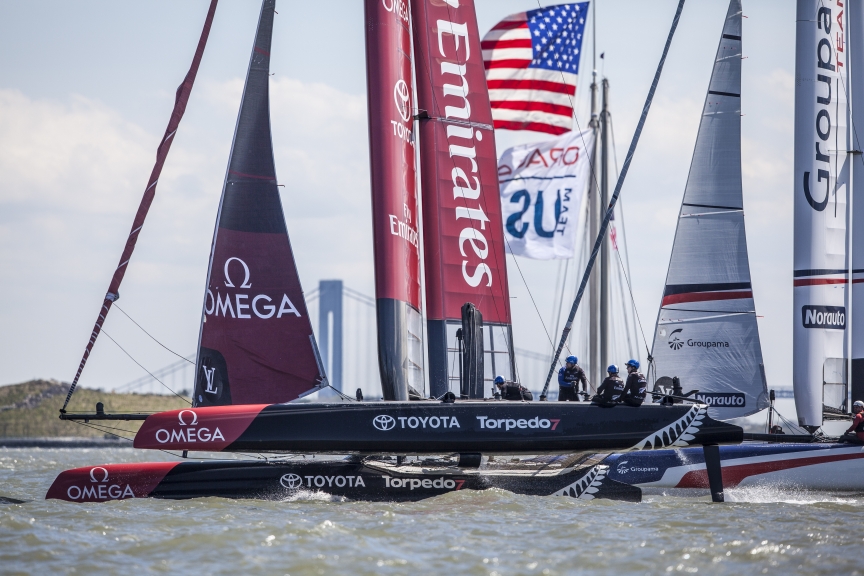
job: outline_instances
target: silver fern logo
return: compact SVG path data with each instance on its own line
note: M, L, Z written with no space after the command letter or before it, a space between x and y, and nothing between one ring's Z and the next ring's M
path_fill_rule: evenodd
M578 499L587 500L592 500L595 498L594 494L598 492L609 471L609 466L605 465L596 465L590 468L588 472L575 482L554 493L555 496L567 496Z
M669 347L674 350L680 350L684 346L684 342L676 335L684 329L676 329L670 333L670 337L668 341Z

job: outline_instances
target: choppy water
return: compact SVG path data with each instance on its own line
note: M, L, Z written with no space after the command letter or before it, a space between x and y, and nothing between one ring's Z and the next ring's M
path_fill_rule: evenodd
M311 494L289 502L238 501L215 499L187 501L133 500L98 504L77 504L41 500L54 478L63 469L101 463L159 459L160 454L135 452L130 449L80 450L0 450L0 496L32 500L24 504L0 504L0 574L63 573L138 575L148 573L244 574L435 574L445 576L460 574L700 573L719 574L863 574L861 552L864 539L864 495L813 494L757 489L727 491L727 504L711 505L707 499L650 495L640 504L518 496L502 491L456 492L417 503L336 502Z

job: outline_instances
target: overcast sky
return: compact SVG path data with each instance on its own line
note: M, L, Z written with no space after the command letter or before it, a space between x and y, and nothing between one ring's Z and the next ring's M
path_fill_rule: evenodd
M45 0L39 3L0 1L0 330L0 383L19 382L36 376L72 380L149 174L157 146L172 107L174 91L188 68L208 4L207 0L130 2ZM278 178L285 186L282 198L304 288L311 291L321 279L342 278L349 287L372 296L373 281L362 0L279 1L271 62L271 106ZM250 0L221 0L187 111L158 187L157 196L121 290L120 306L171 347L185 354L195 349L209 246L260 3ZM791 387L792 267L792 161L794 50L794 2L744 0L742 122L745 217L753 283L769 387ZM649 342L652 336L680 204L712 64L728 3L724 0L692 0L685 8L648 121L623 191L635 298ZM606 52L602 71L609 79L619 163L623 160L674 14L675 0L597 0L597 52ZM81 379L84 386L112 388L144 374L113 343L101 338ZM521 277L509 265L516 346L541 352L546 338ZM151 371L174 361L115 311L105 329ZM518 261L546 322L550 321L557 262ZM528 0L476 0L481 35L506 15L538 6ZM577 94L579 123L587 124L591 37L587 37ZM512 144L545 139L540 133L498 133L499 153Z

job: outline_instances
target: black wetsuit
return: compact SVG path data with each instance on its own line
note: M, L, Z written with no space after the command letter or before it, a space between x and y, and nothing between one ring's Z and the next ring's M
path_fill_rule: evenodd
M578 394L580 385L583 391L588 391L588 381L583 369L576 364L572 369L568 369L566 366L559 369L558 377L559 385L559 392L558 401L579 401L580 398Z
M521 385L515 383L507 382L500 389L502 399L513 401L533 400L533 393Z
M608 376L601 384L597 391L598 393L592 399L592 403L601 406L610 407L619 403L622 394L625 386L624 382L617 374Z
M636 407L640 407L646 398L647 382L645 376L637 370L628 375L623 393L620 400L625 404Z

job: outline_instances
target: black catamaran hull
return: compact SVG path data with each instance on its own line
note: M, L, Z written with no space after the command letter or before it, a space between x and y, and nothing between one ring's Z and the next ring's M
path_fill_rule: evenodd
M238 452L251 451L258 452L394 454L439 454L462 453L506 454L557 454L584 451L615 451L739 443L743 438L742 428L709 418L705 405L647 405L637 408L620 405L609 409L581 403L546 403L477 401L451 403L413 402L261 405L209 407L163 412L148 417L135 437L134 448Z
M489 470L471 470L454 467L425 467L395 466L380 462L317 461L313 462L213 461L198 462L190 461L107 465L69 470L60 474L47 493L46 498L78 502L100 502L144 497L174 499L213 497L279 500L302 497L304 493L322 493L341 498L370 501L414 501L462 490L504 489L519 494L545 496L564 496L584 500L599 498L639 502L642 491L637 487L607 479L608 467L601 465L573 467L547 471Z

